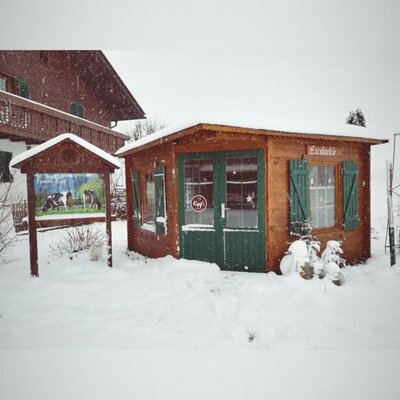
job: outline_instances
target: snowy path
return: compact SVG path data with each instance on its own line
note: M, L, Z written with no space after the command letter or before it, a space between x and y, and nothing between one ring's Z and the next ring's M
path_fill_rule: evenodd
M283 277L272 274L253 274L222 272L214 265L198 262L168 258L148 260L136 254L126 255L126 224L117 221L113 224L114 254L114 269L108 269L103 262L92 262L86 253L73 260L66 257L56 259L48 253L48 245L56 241L64 230L38 233L40 279L30 279L29 273L28 236L22 236L9 255L9 262L0 265L0 349L82 349L261 349L400 349L400 308L396 306L400 301L400 267L389 268L387 256L375 256L368 265L346 269L346 285L338 288L328 281L314 279L307 282L297 276ZM103 230L104 224L95 224Z

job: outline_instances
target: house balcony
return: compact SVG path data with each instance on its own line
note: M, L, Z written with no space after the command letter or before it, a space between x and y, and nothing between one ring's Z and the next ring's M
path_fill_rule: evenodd
M44 105L0 90L0 139L7 138L13 141L23 141L29 144L36 144L44 142L62 133L72 133L82 138L108 152L112 154L118 149L124 145L124 141L128 139L127 136L100 125Z

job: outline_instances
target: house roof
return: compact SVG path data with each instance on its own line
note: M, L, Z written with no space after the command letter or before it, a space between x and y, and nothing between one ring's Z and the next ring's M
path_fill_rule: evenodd
M108 104L110 114L115 121L137 119L141 119L145 118L145 113L119 76L102 51L93 50L80 50L78 51L65 51L66 56L74 67L79 69L81 78L90 86L99 91L106 100Z
M116 168L120 168L120 163L118 159L109 154L103 150L81 138L71 133L66 133L55 137L47 141L24 152L17 155L12 159L10 163L10 167L19 168L20 164L62 142L68 140L73 142L79 145L103 160L109 164Z
M192 134L199 131L213 131L229 133L235 133L256 135L307 138L311 137L316 139L331 140L339 140L347 142L355 142L364 143L372 145L389 142L385 139L376 139L357 136L348 136L343 134L317 133L311 133L296 131L290 131L271 129L254 128L238 126L199 122L189 122L168 127L133 142L128 143L118 150L115 155L122 157L132 152L138 151L167 142L173 141L184 136ZM357 127L346 127L346 133ZM352 133L355 134L360 132L352 130Z

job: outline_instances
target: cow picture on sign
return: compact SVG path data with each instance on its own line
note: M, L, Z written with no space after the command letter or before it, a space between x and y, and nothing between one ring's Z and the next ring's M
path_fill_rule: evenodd
M196 195L192 197L190 204L191 204L191 208L196 212L200 213L204 211L207 207L207 201L205 197L201 195Z
M39 173L34 175L35 213L36 217L67 214L72 218L77 215L95 213L105 213L105 183L102 174L86 173L63 173L55 174Z

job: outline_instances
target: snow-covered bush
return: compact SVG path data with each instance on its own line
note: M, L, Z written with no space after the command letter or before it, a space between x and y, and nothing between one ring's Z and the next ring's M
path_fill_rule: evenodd
M96 260L100 258L106 243L106 236L101 231L92 229L90 226L76 226L78 227L73 227L65 231L64 235L60 237L59 242L54 244L50 245L50 251L53 255L60 256L64 255L65 253L71 256L85 250L89 250L91 255L91 260Z
M293 271L304 272L303 268L308 262L310 267L319 262L319 258L317 254L320 250L320 243L317 237L313 236L311 222L308 220L294 226L291 233L291 235L300 238L291 243L286 254L281 261L280 267L282 274L285 275Z
M320 242L312 233L312 227L309 222L305 222L301 228L303 235L297 240L291 243L286 254L282 259L280 265L280 270L284 276L295 271L308 280L311 276L305 273L311 271L306 269L311 267L314 275L320 278L326 276L335 283L339 285L344 283L344 276L340 269L345 266L345 260L340 256L343 252L340 242L334 240L328 241L325 249L320 258L318 254L320 251Z
M345 260L339 255L344 253L341 247L341 243L337 241L332 240L328 241L325 249L321 256L321 260L322 260L327 277L338 284L342 284L344 281L344 276L339 267L345 266Z

